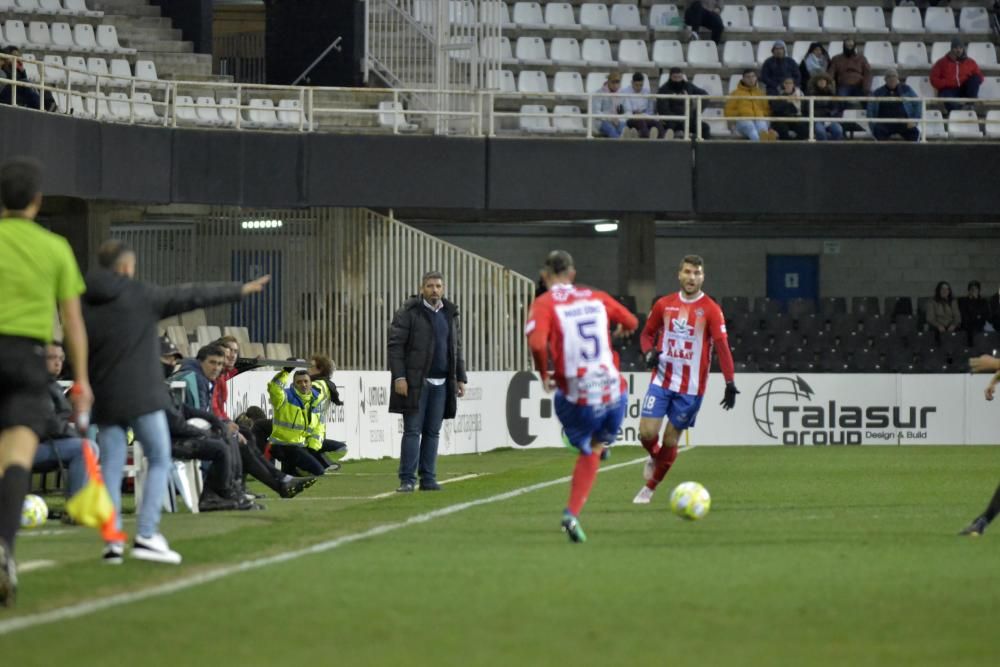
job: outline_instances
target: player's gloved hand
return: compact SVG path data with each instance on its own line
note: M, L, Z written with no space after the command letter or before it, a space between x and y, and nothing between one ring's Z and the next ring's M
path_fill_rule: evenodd
M650 369L656 368L658 365L658 361L660 352L654 348L649 350L644 356L644 361L647 368Z
M735 405L736 395L740 393L739 391L735 386L734 382L727 382L725 389L724 397L720 404L725 410L731 410Z

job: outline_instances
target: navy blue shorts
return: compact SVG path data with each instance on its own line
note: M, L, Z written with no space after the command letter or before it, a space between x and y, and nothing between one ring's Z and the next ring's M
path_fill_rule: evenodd
M556 413L563 427L566 440L583 454L588 455L592 453L592 440L610 445L615 442L626 411L627 403L623 395L616 402L598 406L580 405L569 402L560 391L556 393L554 401Z
M679 432L694 426L696 418L702 402L702 397L678 393L655 384L651 384L646 392L642 405L641 417L659 419L667 416L670 422Z

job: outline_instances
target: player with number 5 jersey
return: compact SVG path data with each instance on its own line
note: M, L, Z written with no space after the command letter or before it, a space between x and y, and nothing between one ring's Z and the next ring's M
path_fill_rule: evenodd
M572 542L583 542L586 538L579 521L579 515L593 485L604 449L616 439L626 408L626 383L619 372L609 330L615 326L615 335L628 335L638 327L638 319L618 302L604 292L572 284L576 274L571 255L557 249L548 255L541 274L547 290L533 302L525 330L536 367L546 391L556 390L554 405L568 443L579 451L572 479L570 497L561 524ZM550 359L554 370L548 371Z
M644 470L645 484L632 501L637 504L649 504L655 490L670 469L677 457L680 434L694 424L706 389L713 350L717 352L726 385L722 406L727 410L733 408L738 392L734 383L734 365L728 341L723 313L719 305L702 291L705 276L703 259L695 254L682 258L678 276L681 291L660 298L654 304L641 334L640 342L646 364L652 371L651 383L643 400L639 430L641 443L650 455ZM663 434L662 446L658 443L663 417L669 419Z

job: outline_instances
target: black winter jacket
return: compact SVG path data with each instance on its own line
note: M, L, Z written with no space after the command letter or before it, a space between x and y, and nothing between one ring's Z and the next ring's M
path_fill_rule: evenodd
M83 297L83 313L89 340L89 375L95 399L91 422L97 425L123 424L142 415L168 408L171 404L167 388L162 379L158 322L167 317L210 305L240 301L242 290L241 283L209 283L189 286L161 287L137 281L104 269L98 269L87 274L87 290Z
M397 394L390 385L389 411L395 413L411 413L418 410L420 397L428 373L433 360L434 332L429 312L421 296L414 296L407 300L395 313L390 328L388 344L388 355L392 381L404 377L409 385L407 397ZM443 304L449 321L448 366L446 401L444 419L453 419L457 411L457 382L467 383L457 306L443 298Z

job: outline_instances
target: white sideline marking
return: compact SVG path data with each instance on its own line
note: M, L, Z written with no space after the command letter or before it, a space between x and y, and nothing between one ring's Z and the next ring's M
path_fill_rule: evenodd
M281 553L268 557L245 561L136 591L121 593L98 599L21 617L0 621L0 636L50 623L83 617L103 610L166 595L213 582L231 575L290 561L305 556L327 552L355 542L389 533L413 525L424 523L482 505L499 502L570 481L572 476L566 476L542 482L485 498L457 504L410 517L404 521L377 526L362 532L340 537L297 550ZM647 455L640 458L599 468L600 473L647 461ZM686 447L679 452L689 451L695 447Z
M50 529L44 530L26 529L18 532L18 537L33 536L47 536L65 534L71 532L69 529Z
M475 473L473 474L468 474L449 479L441 480L438 483L442 485L450 483L479 477L489 473ZM389 491L369 497L372 499L378 499L392 497L399 494L395 491Z
M36 560L19 563L17 565L17 573L20 574L29 572L54 566L56 562L52 560Z

